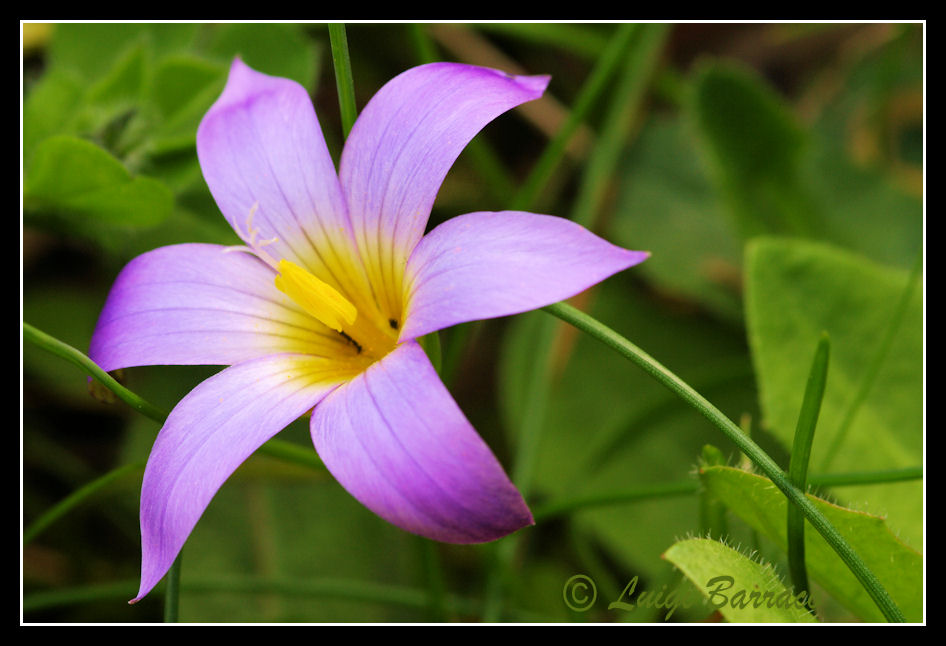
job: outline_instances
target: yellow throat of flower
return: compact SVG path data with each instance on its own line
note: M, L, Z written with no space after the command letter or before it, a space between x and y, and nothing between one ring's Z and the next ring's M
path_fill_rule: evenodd
M396 338L372 325L365 317L361 317L355 305L336 289L293 262L282 258L277 265L278 274L275 278L275 286L289 297L305 311L314 318L335 331L356 347L360 355L363 351L372 356L379 358L392 350L396 344Z

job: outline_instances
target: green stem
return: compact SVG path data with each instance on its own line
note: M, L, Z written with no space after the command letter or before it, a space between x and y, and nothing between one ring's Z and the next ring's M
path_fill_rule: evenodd
M812 486L823 487L854 486L861 485L881 484L923 479L923 466L911 467L874 471L864 471L814 475L809 478L809 482Z
M825 389L830 351L830 342L827 334L823 333L818 343L810 371L796 428L790 460L788 474L791 485L802 491L807 491L807 474L814 434ZM790 575L796 593L810 592L805 559L805 520L800 508L795 505L787 505L787 550ZM813 610L809 604L809 610Z
M342 599L363 603L373 603L424 610L428 604L428 591L419 588L347 579L299 579L260 577L230 577L196 578L188 577L187 581L181 584L181 589L192 593L273 594L299 598L323 598L335 601ZM127 599L128 589L137 585L137 581L126 580L102 584L29 593L23 597L22 607L23 613L58 607L70 606L95 602ZM457 615L472 616L481 612L481 603L476 599L449 594L444 598L448 611ZM531 622L547 622L551 618L529 610L513 608L509 611L519 620Z
M328 28L336 80L343 131L346 140L357 117L357 111L346 31L344 24L329 24Z
M579 189L571 215L573 221L590 228L601 206L615 166L626 143L632 121L661 50L667 31L665 25L645 25L636 31L631 50L624 59L624 65L612 93L603 126L587 164L582 173ZM535 451L539 441L552 386L547 368L550 364L556 330L552 322L539 321L537 335L539 341L535 346L536 366L531 378L526 404L527 410L523 417L513 474L513 480L524 496L528 497ZM487 578L487 598L484 621L498 621L503 604L505 582L508 578L508 569L518 545L518 536L513 536L499 543L496 555Z
M682 481L661 483L650 485L645 485L624 491L608 492L588 495L547 503L533 510L533 518L538 523L573 512L591 508L631 503L646 500L694 494L699 490L699 483L694 480L684 480Z
M427 34L423 25L416 23L412 23L407 26L409 39L414 49L415 57L419 60L421 64L426 64L436 62L438 58L438 54L437 49L432 40Z
M113 377L103 370L86 355L75 348L51 336L24 321L23 326L24 339L78 366L114 393L120 399L147 417L163 425L166 420L168 413L154 406L130 390L118 383ZM324 470L324 466L314 451L282 440L271 439L259 449L259 453L307 467Z
M443 571L438 550L438 544L434 541L421 537L417 537L427 586L428 600L427 609L430 617L430 621L438 623L446 622L448 618L447 611L446 592Z
M727 536L729 532L726 517L726 505L715 495L706 488L701 490L699 498L700 506L699 514L701 535L705 537L715 536L719 538ZM719 466L726 466L726 460L722 453L716 446L706 445L702 448L701 463L702 467Z
M123 401L139 412L156 421L163 423L166 414L117 382L113 377L103 370L83 353L71 346L41 331L28 323L23 322L23 339L28 341L78 366L104 385Z
M100 477L76 490L37 518L24 532L23 539L23 545L27 544L51 525L67 514L93 495L124 476L130 473L141 471L145 466L144 462L140 461L121 466Z
M839 532L813 504L800 489L794 486L770 456L741 431L737 425L676 375L631 342L586 314L564 303L557 303L542 309L595 338L636 364L655 379L695 408L724 433L783 493L791 503L800 507L806 518L825 539L853 573L889 621L904 622L905 618L877 578Z
M640 27L635 33L633 45L624 58L625 65L615 82L611 94L613 98L606 115L593 154L589 159L581 178L571 220L590 228L612 184L613 171L626 147L628 139L637 122L640 106L660 60L668 30L668 25L648 24Z
M551 177L554 170L563 157L568 143L607 86L607 83L618 64L622 61L632 37L640 25L627 23L619 26L604 53L595 65L581 89L565 121L543 151L540 157L508 207L512 210L526 210L532 205Z
M181 561L182 556L180 551L171 566L167 574L165 592L164 619L164 623L177 623L179 620L179 607L180 585Z
M700 491L700 485L696 480L688 479L639 486L624 490L595 493L550 502L533 509L533 516L537 523L553 518L592 508L625 504L661 498L695 494ZM822 487L857 486L923 479L922 466L900 469L811 475L807 481L811 486Z

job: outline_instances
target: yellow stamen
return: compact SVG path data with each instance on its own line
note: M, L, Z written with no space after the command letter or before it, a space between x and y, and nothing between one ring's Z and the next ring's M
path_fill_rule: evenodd
M329 327L339 332L343 332L343 327L351 327L357 317L357 308L335 289L306 270L290 261L283 259L277 264L279 273L275 279L275 286L315 318Z

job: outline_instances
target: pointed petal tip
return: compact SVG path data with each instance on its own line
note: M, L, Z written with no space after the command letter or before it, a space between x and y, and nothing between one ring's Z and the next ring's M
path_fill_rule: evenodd
M412 341L403 344L359 376L327 397L316 407L310 422L313 442L326 467L349 493L380 517L406 531L443 543L474 544L494 541L535 522L527 504L485 442L478 435L450 395L419 345Z
M551 80L551 75L518 75L509 73L499 69L489 68L478 68L493 73L498 76L513 82L517 86L531 95L531 100L537 99L543 94ZM476 69L476 66L461 64L453 64L455 65L468 67Z
M544 93L551 80L551 75L534 75L532 76L517 76L513 77L519 85L536 94L537 98Z

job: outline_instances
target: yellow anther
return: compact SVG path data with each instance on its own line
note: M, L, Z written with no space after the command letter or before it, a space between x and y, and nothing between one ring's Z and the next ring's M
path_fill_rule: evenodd
M342 332L344 327L351 327L357 316L357 311L354 305L335 289L306 270L290 261L283 259L279 261L277 269L279 273L275 279L275 286L315 318L336 331Z

